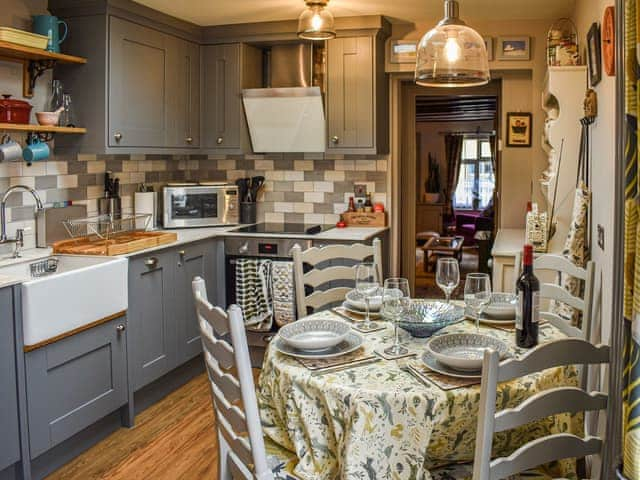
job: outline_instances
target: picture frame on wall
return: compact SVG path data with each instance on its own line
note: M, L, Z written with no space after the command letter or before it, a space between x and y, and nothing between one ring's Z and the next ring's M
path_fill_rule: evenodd
M487 52L488 56L488 61L493 61L494 59L494 46L493 37L489 36L484 36L483 38Z
M509 112L507 115L507 147L526 148L530 148L532 145L532 114L528 112Z
M508 61L526 61L530 60L530 37L526 36L512 36L510 37L498 37L497 42L497 52L496 56L497 60Z
M592 87L597 85L601 80L602 74L601 36L599 23L593 23L591 26L587 35L587 61L590 83Z

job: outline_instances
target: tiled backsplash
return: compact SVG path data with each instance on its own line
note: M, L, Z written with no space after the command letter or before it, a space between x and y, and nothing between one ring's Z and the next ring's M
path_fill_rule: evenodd
M127 214L133 211L133 193L140 182L154 186L157 192L166 182L190 180L227 181L233 183L237 178L259 175L266 176L265 192L259 203L258 221L335 224L345 209L355 183L366 184L375 202L386 203L388 156L351 156L288 154L269 154L265 155L230 156L99 155L53 156L48 160L28 166L23 163L0 163L0 193L12 185L21 184L36 188L45 204L68 200L87 205L88 215L97 214L97 199L102 195L104 172L108 170L120 179L123 210ZM31 228L25 235L26 248L33 247L35 243L34 200L29 194L14 194L8 201L8 234L13 237L17 228Z

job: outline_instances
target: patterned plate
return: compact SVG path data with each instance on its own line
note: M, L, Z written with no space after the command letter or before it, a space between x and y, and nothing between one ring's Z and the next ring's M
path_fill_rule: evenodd
M362 311L366 310L366 307L363 295L355 289L347 293L345 297L345 303L349 305L350 308ZM372 311L376 310L377 311L381 309L382 303L383 288L381 286L374 295L370 299L370 310Z
M481 378L481 371L458 371L438 362L428 351L425 351L422 357L422 361L426 367L435 372L444 375L457 378L474 379Z
M427 351L441 363L457 370L468 371L481 369L485 350L490 348L498 352L501 358L508 354L508 346L501 340L491 336L474 333L452 333L434 337L427 343L426 347Z
M272 342L273 346L281 353L290 356L298 358L312 359L333 358L353 352L362 346L363 342L363 336L351 330L342 343L322 351L308 351L296 349L288 344L278 334Z
M493 319L508 320L514 321L516 313L517 301L517 297L515 294L494 292L491 296L491 303L485 307L484 312L485 315Z
M349 312L363 317L362 320L364 320L365 315L366 317L366 313L364 310L360 310L355 308L347 302L345 301L342 305L343 308ZM370 310L370 316L372 319L376 319L381 317L381 315L379 311Z
M311 318L290 323L282 327L279 332L279 336L287 343L294 348L306 351L316 351L325 350L341 343L346 337L351 330L350 325L342 320Z

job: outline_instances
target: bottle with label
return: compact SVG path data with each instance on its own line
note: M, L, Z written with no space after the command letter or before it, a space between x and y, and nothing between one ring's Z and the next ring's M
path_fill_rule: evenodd
M373 206L371 197L371 193L367 193L366 198L366 200L364 206L364 211L367 213L369 213L373 211Z
M349 199L348 210L346 211L351 212L356 212L356 208L354 198L352 195Z
M533 348L538 344L539 324L539 297L540 285L538 280L533 271L533 246L529 244L524 246L523 267L523 271L518 280L516 286L516 292L518 296L518 304L516 310L516 343L518 347L525 348Z

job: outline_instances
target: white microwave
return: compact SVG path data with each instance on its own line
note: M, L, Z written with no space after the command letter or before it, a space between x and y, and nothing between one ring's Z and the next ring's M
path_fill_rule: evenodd
M202 227L239 224L238 187L234 185L195 186L168 186L163 188L163 228L179 228Z

